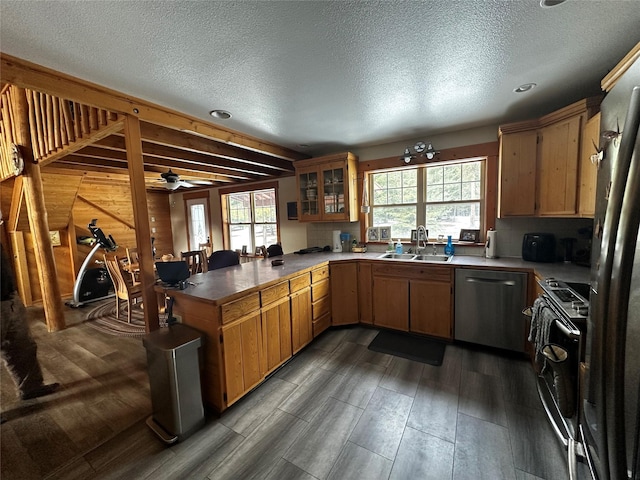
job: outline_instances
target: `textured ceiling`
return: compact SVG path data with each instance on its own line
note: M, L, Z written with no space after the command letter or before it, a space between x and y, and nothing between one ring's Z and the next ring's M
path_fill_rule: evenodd
M1 51L209 121L208 111L218 108L230 111L234 117L220 124L303 152L298 144L310 144L306 152L313 155L439 133L530 118L599 92L599 81L640 39L640 1L603 0L572 0L553 8L541 8L538 0L480 1L264 1L215 2L211 1L1 1L0 47ZM531 81L539 86L527 94L513 94L513 88Z

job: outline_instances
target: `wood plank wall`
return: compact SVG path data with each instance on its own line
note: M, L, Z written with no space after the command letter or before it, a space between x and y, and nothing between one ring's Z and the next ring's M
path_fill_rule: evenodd
M107 236L111 234L120 247L116 254L126 256L125 247L136 247L130 186L126 182L100 182L85 178L80 185L74 202L60 201L63 196L68 198L70 185L77 180L65 175L68 181L50 182L46 186L46 202L48 217L58 219L69 218L75 228L75 236L91 235L86 227L93 218L98 218L98 225ZM60 233L61 245L53 247L55 261L62 295L67 298L72 295L76 273L91 248L83 245L72 246L67 227L61 228L57 220L55 229ZM173 253L173 244L170 217L169 195L163 193L148 192L147 200L150 214L156 220L150 224L155 230L157 254ZM41 302L42 298L35 258L34 245L31 234L28 230L23 232L28 271L33 303ZM12 181L4 181L1 190L3 208L10 200ZM101 258L101 250L95 259Z

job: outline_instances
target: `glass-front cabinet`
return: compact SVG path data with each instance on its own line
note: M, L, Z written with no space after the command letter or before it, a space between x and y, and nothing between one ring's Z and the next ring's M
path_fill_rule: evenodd
M358 212L357 207L357 157L351 153L345 153L299 161L295 163L298 193L298 217L300 221L312 222L317 221L356 221Z

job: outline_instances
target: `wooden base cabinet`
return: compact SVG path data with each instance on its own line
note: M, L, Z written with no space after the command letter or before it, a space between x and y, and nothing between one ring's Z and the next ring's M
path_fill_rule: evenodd
M331 264L331 288L332 310L332 325L342 325L357 324L359 320L358 295L358 262L352 262L342 263L337 263Z
M372 270L373 280L373 288L372 292L373 302L373 325L407 332L409 328L409 281L406 276L407 269L412 268L398 265L394 266L386 266L374 265Z
M313 340L312 307L310 281L310 274L306 273L290 280L291 296L290 295L291 307L292 337L292 350L294 355L296 353Z
M222 327L222 345L226 385L226 401L229 406L264 379L264 374L261 365L261 343L262 329L260 312L256 313Z
M372 266L373 278L373 324L377 326L449 339L453 339L453 315L452 268L448 267L425 265L426 266L399 265Z
M453 339L453 326L452 317L453 313L452 302L452 281L412 280L410 282L410 332L417 333L449 339Z
M292 356L291 325L290 303L288 295L277 302L263 309L261 314L262 332L263 372L265 376L273 371Z

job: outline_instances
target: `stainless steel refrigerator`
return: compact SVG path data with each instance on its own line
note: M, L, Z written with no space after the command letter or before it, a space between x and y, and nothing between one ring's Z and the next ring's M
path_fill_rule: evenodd
M586 370L579 427L582 445L574 444L575 453L586 457L593 477L602 480L640 479L639 454L640 334L640 245L638 236L640 221L640 139L638 132L640 121L640 60L636 60L617 81L611 91L606 94L601 106L600 148L602 152L598 173L597 194L592 257L590 312L587 329Z

